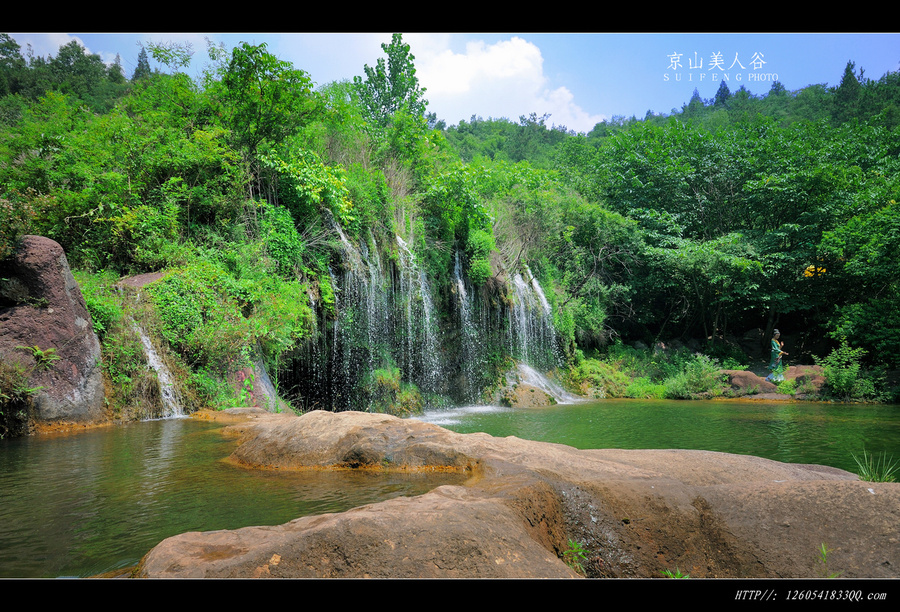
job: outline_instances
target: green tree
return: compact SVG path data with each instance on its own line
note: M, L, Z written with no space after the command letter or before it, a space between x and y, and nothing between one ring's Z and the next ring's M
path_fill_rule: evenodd
M695 87L691 98L688 103L683 106L682 113L685 118L692 119L699 118L705 107L704 102L696 88Z
M718 334L726 332L730 316L737 315L759 303L758 291L762 277L762 264L754 256L752 246L738 233L704 241L684 239L672 241L670 248L650 248L651 262L650 278L656 286L668 286L670 302L682 308L686 305L693 316L699 319L704 338L711 338L714 343Z
M722 81L718 89L714 98L714 106L719 107L723 107L727 106L729 101L731 97L731 93L726 82Z
M174 72L180 72L181 68L186 68L190 65L193 54L192 44L190 42L182 43L169 41L157 43L149 43L145 46L150 49L150 53L156 61L167 66Z
M117 54L115 60L112 65L108 66L107 75L109 82L117 85L125 83L125 78L121 63L121 58L119 54Z
M402 34L394 33L390 44L381 44L382 49L387 55L387 63L383 57L378 59L374 68L367 65L363 68L367 76L365 80L358 76L354 78L354 86L362 105L367 111L369 121L378 126L385 127L392 121L395 114L402 109L414 117L424 117L426 107L428 103L424 98L425 89L420 87L414 63L415 56L410 53L410 46L402 41Z
M543 250L549 262L557 271L559 281L565 292L558 305L558 314L570 316L574 326L573 335L583 349L599 348L614 334L609 319L616 318L618 324L622 324L621 315L630 309L630 285L637 261L642 255L644 248L636 223L598 204L586 202L580 198L564 197L555 201L555 210L543 211L537 214L553 215L555 222L550 233L545 237Z
M112 105L112 100L104 99L102 90L107 74L107 69L98 54L87 54L85 49L77 41L73 41L60 48L56 57L50 59L49 64L50 73L53 79L55 88L62 92L74 95L87 104L94 110L100 112L108 110Z
M304 71L296 69L288 62L280 60L266 51L266 43L258 45L242 43L239 47L235 47L221 81L221 88L218 93L226 114L226 121L238 145L244 148L253 157L262 142L279 143L294 134L320 111L318 96L314 94L310 77Z
M821 247L829 262L822 274L835 277L842 287L847 288L845 300L838 307L834 317L832 337L838 339L845 337L853 346L869 348L873 360L896 367L900 360L900 314L896 306L900 297L900 282L896 273L897 262L900 257L900 208L896 200L900 194L900 186L895 181L880 193L871 193L867 196L879 199L893 196L885 206L872 212L856 216L840 227L825 233Z
M802 88L794 97L794 101L792 107L792 116L795 120L814 121L820 121L829 119L832 114L832 110L833 97L826 86L822 84L817 84Z
M149 77L152 73L149 63L149 58L146 49L142 45L138 56L137 65L132 76L132 81L137 81Z
M843 123L850 119L858 116L863 86L863 70L858 76L855 72L855 62L848 61L838 87L834 89L833 121L837 124Z
M24 58L21 54L21 47L8 33L0 33L0 97L10 94L20 93L22 86L22 82L26 68L26 63Z

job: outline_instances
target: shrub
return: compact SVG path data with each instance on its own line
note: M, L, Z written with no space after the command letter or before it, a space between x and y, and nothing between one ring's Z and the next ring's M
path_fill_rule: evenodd
M864 348L851 348L848 344L846 338L843 338L840 346L836 348L825 358L814 356L816 363L822 366L828 392L833 396L840 399L860 399L875 396L875 386L873 381L861 377L861 359L867 354Z
M661 399L665 398L666 388L664 384L653 383L648 377L640 377L631 381L625 392L626 397L638 399Z
M665 380L666 397L672 399L689 399L704 395L719 396L723 391L723 376L717 363L706 355L698 354L685 364L683 371Z
M288 282L273 278L259 283L260 292L252 298L252 312L249 317L250 329L254 340L259 343L265 355L273 365L277 363L281 356L310 335L316 326L315 315L306 299L301 299L307 295L307 286L297 281Z
M28 232L34 212L27 201L16 199L10 200L0 197L0 261L12 255L22 235Z
M118 279L113 272L90 273L82 271L72 271L79 285L88 310L90 314L94 331L102 343L107 332L123 319L124 314L119 295L115 290L114 286Z
M468 276L471 282L476 286L482 286L492 275L490 263L488 259L474 259L470 261Z
M796 379L786 379L777 383L778 393L788 395L793 395L798 391L797 383Z
M366 386L369 397L369 411L404 416L421 411L423 404L423 397L416 386L401 381L399 368L393 367L388 367L373 371L370 376L370 381Z
M293 219L287 208L261 204L262 213L261 220L262 237L269 255L275 260L279 273L287 277L295 276L298 269L302 264L302 258L304 251L304 246L301 238L295 227Z
M248 352L253 343L250 325L244 317L238 297L243 297L241 288L230 275L209 262L200 261L174 271L160 280L148 285L147 291L156 308L161 326L161 333L169 343L190 365L222 368Z
M261 165L277 178L278 192L281 200L290 211L296 222L300 222L317 215L320 205L328 208L335 216L340 224L354 234L358 232L358 218L346 184L346 171L341 167L326 166L313 151L298 149L291 153L287 159L283 159L273 152L267 155L260 156Z
M469 257L468 277L475 286L481 286L491 277L491 268L489 258L492 251L495 245L494 237L490 232L482 229L471 229L468 234L466 241L466 251Z
M628 388L632 381L628 375L612 364L595 359L585 359L571 370L569 376L569 383L580 389L582 394L598 398L615 397L626 397Z

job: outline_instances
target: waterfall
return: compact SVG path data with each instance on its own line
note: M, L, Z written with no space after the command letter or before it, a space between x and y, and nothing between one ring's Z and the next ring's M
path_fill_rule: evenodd
M481 352L483 335L477 324L478 322L473 312L474 303L470 291L462 272L459 251L455 253L454 272L454 281L457 298L458 321L461 346L461 366L464 382L464 397L467 402L473 403L478 401L479 390L477 381L484 372Z
M555 399L558 404L570 404L580 401L580 398L567 392L557 383L553 381L545 375L531 367L520 362L517 367L519 377L522 382L537 388L543 391Z
M149 365L155 371L159 387L163 412L161 416L165 418L184 416L179 392L173 381L173 377L165 364L156 351L150 339L138 324L133 322L133 326L141 341Z
M400 248L400 281L398 299L405 312L406 326L403 342L404 358L403 362L411 378L419 380L422 388L431 393L440 392L444 376L444 370L441 357L442 353L436 328L435 311L431 295L431 288L424 271L417 265L413 254L401 236L396 236L397 243Z
M369 231L364 237L349 237L331 215L327 216L340 248L327 270L333 296L333 309L309 296L317 314L317 332L302 355L295 356L292 370L279 378L305 409L352 410L381 410L387 401L417 393L426 404L446 405L449 399L470 404L478 403L485 388L492 384L507 355L537 370L550 371L560 364L551 307L538 281L526 266L514 276L506 290L486 286L474 291L464 271L464 253L454 252L448 286L435 287L411 246L400 235L392 235L393 249L390 241Z
M521 361L529 365L548 370L558 367L562 361L559 353L558 340L553 321L552 310L540 285L529 268L525 265L524 272L530 281L524 279L521 273L515 273L513 281L514 298L510 318L510 332L512 343L512 353Z
M321 306L318 310L318 333L289 375L291 386L305 408L324 408L334 410L375 410L376 395L385 391L385 386L400 385L407 390L415 389L430 397L445 393L447 387L440 330L429 280L410 248L401 237L395 235L396 249L391 257L381 257L387 251L371 232L359 242L350 239L332 218L332 227L340 242L340 256L328 269L334 300L333 318Z
M375 239L370 233L369 237L372 243L372 250L364 241L360 246L361 255L368 271L368 281L360 290L364 293L365 303L365 324L368 340L368 368L371 373L383 365L389 352L390 322L390 307L379 253Z

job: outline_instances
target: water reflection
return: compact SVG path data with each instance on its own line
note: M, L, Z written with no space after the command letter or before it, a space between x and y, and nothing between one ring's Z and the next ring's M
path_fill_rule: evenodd
M449 474L440 476L403 474L384 475L346 472L304 473L263 472L236 468L220 461L232 451L234 442L218 433L216 426L183 418L130 425L57 438L37 437L0 441L0 577L41 577L94 575L132 565L164 538L191 530L231 529L251 525L276 525L301 516L339 511L403 495L418 495L456 478Z

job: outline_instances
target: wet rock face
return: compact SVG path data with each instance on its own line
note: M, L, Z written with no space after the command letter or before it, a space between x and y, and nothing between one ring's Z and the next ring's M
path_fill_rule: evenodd
M42 388L33 396L30 418L35 425L69 422L90 422L104 419L104 394L100 363L100 346L79 287L72 274L62 247L54 241L41 236L25 236L14 255L0 263L0 358L20 362L29 373L28 386Z
M526 408L548 406L556 404L556 400L542 390L526 383L521 383L504 389L501 399L501 404L512 407Z

